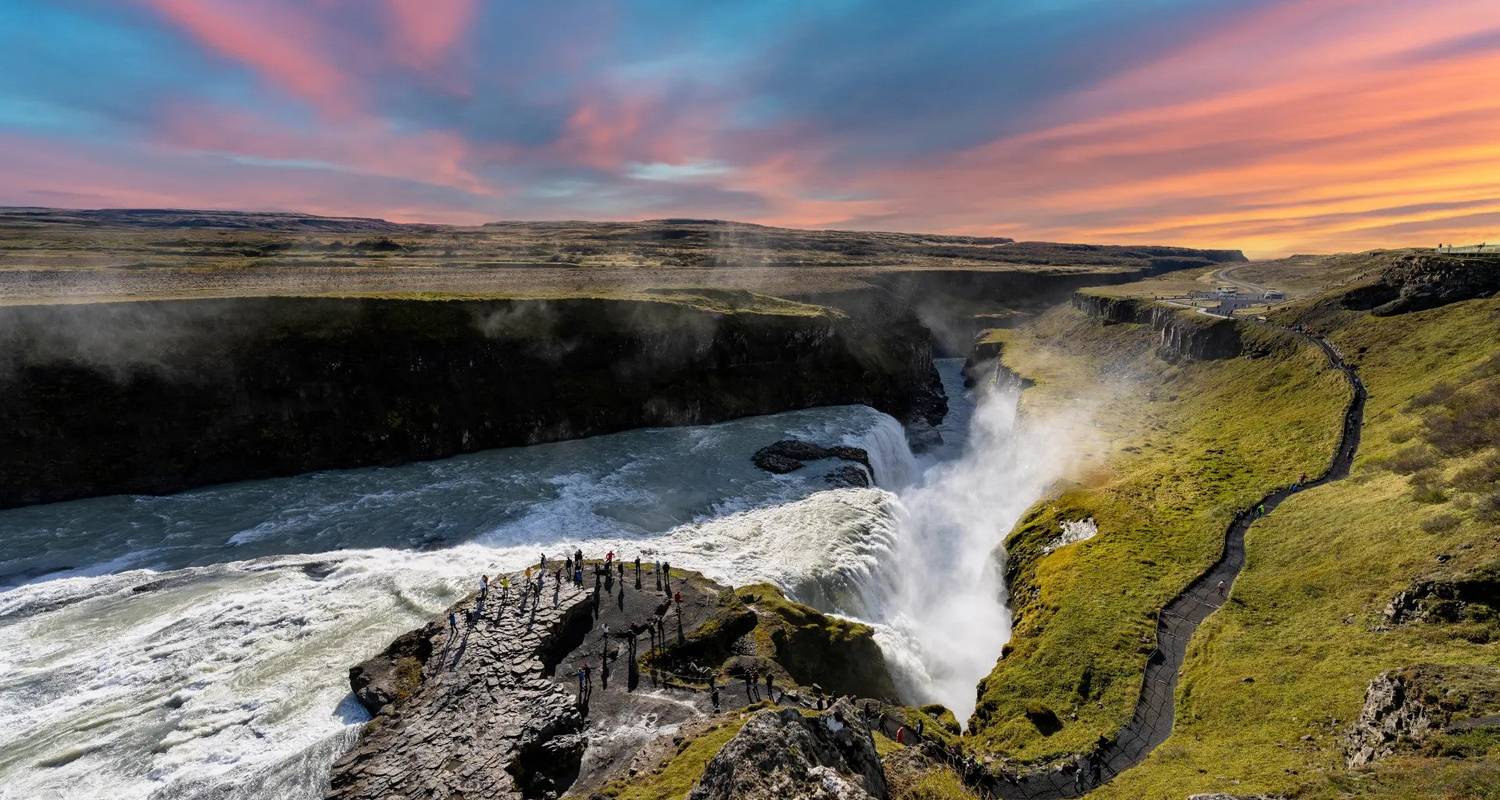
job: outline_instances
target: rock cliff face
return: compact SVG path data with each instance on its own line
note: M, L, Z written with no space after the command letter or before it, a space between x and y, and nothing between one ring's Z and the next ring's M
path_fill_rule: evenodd
M1076 292L1072 297L1072 304L1091 317L1107 324L1131 323L1150 325L1159 335L1159 350L1164 357L1191 360L1210 360L1236 357L1242 353L1242 344L1236 323L1232 319L1212 317L1185 309L1177 309L1135 298L1114 298Z
M802 798L809 800L874 800L889 796L884 771L870 732L859 721L859 714L847 701L839 701L830 710L809 718L792 709L758 712L710 762L689 796L690 800L779 800Z
M0 508L112 493L162 493L218 482L442 457L488 448L531 444L648 426L698 424L818 405L864 403L903 419L940 420L946 409L926 330L914 315L719 313L671 303L598 300L518 301L438 301L310 298L259 298L13 307L0 308L0 469Z
M1402 257L1383 271L1374 282L1346 293L1342 302L1346 308L1371 311L1375 316L1388 316L1433 308L1468 299L1490 296L1500 291L1500 258L1481 256L1454 256L1431 254L1410 254Z

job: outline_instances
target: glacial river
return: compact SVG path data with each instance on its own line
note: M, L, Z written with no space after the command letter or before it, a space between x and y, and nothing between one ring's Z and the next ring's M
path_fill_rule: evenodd
M953 409L942 427L946 445L914 457L896 420L862 405L813 409L697 427L640 430L568 442L492 451L400 467L336 471L211 487L164 497L109 497L0 512L0 765L0 798L319 798L332 760L349 745L366 715L348 692L347 668L434 616L475 585L478 577L581 549L665 559L730 583L770 580L803 601L871 623L908 699L949 704L963 718L974 706L974 685L991 667L1009 633L998 548L1011 525L1061 471L1067 449L1056 434L1017 422L1015 392L994 389L974 403L959 385L957 360L940 364ZM764 473L749 463L755 449L788 436L867 449L879 488L830 488L824 475L844 462L815 462L787 476Z

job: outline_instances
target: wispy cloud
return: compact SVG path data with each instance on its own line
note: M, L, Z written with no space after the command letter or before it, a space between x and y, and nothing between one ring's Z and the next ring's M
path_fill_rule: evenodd
M280 208L458 221L492 218L712 216L788 225L927 229L1057 239L1234 246L1265 254L1500 237L1500 98L1490 85L1500 70L1500 4L1488 0L1166 0L1141 5L1102 2L756 4L752 6L663 0L624 7L601 0L564 4L486 4L468 0L135 0L128 4L15 0L0 10L0 137L32 152L0 158L0 203L111 204Z

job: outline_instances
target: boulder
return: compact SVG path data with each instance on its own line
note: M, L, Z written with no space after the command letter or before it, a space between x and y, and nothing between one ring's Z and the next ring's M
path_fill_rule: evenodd
M776 474L784 474L801 468L805 462L833 458L861 464L873 474L867 452L860 448L846 445L827 447L796 439L786 439L766 446L753 453L752 461L757 467Z
M689 795L690 800L783 800L794 798L810 800L875 800L889 797L885 774L869 730L861 723L857 710L843 699L828 710L815 716L805 716L792 709L762 711L750 719L710 762Z
M857 466L851 464L847 464L836 468L828 473L824 477L825 482L836 488L865 488L870 486L869 476L864 470Z
M924 420L918 419L908 423L905 427L906 438L914 454L928 451L943 444L944 440L940 432L933 426Z

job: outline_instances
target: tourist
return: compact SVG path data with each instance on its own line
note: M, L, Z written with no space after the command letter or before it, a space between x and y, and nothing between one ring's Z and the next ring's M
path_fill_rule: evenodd
M1216 590L1217 594L1222 598L1226 597L1227 586L1225 580L1220 580L1217 585Z
M748 702L754 703L756 699L755 695L757 674L752 670L748 670L745 675L745 688Z
M583 584L583 574L581 566L575 566L573 576L575 586L581 588Z
M710 698L713 709L716 713L721 710L720 699L720 689L716 686L711 686L710 691Z
M606 555L606 568L611 568L614 560L614 550L609 550Z
M578 695L581 703L586 693L586 683L587 679L586 666L585 668L581 668L577 671L578 689Z
M655 585L656 590L662 590L661 573L661 561L653 561L653 573L655 581Z
M618 576L619 580L623 583L625 576L625 572L626 568L624 562L622 561L618 563Z
M482 575L480 583L479 598L482 602L487 596L489 581L487 575Z
M567 556L565 563L565 572L571 575L573 571L573 560L571 556Z
M765 675L766 695L766 699L772 702L776 702L774 687L774 679L773 674L769 669Z
M1265 505L1263 503L1257 506L1256 513L1258 517L1262 517L1266 515Z
M639 555L637 555L634 560L634 569L638 582L641 572L641 560Z
M453 633L457 633L458 627L456 612L449 610L448 619L450 625L450 629Z
M676 591L673 596L673 603L678 606L678 612L680 616L680 606L682 602L682 595L680 591Z
M539 569L542 573L545 573L547 566L547 558L544 552L540 554Z
M502 595L501 600L502 604L508 600L508 594L510 586L510 580L508 575L502 575L501 582Z

